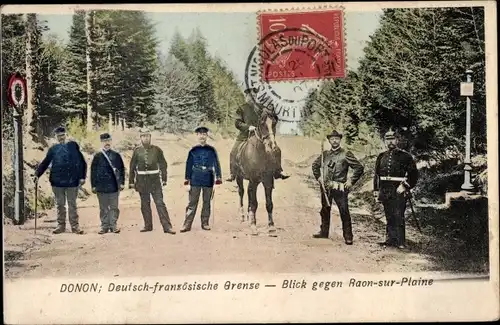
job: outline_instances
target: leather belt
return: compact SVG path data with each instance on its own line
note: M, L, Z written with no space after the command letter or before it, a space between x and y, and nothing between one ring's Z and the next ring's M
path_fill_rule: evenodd
M328 188L335 190L344 191L345 188L344 183L339 182L335 181L328 181L326 184Z
M212 169L211 167L196 165L192 167L194 168L192 169L199 169L203 170Z
M148 175L157 174L161 171L157 170L150 170L148 171L136 171L138 175Z
M384 176L380 176L380 180L385 181L406 181L406 177L398 177Z

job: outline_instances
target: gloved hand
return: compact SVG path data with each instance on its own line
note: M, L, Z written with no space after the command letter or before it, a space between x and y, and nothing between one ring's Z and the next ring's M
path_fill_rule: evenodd
M162 186L165 187L167 184L166 180L165 182L162 182Z
M254 126L249 126L249 131L251 132L255 130L257 128Z
M95 187L92 188L92 193L96 194L96 192L97 192Z
M135 188L135 184L129 184L129 189L134 189Z
M217 179L215 182L216 185L218 185L222 184L222 180L221 179Z
M185 186L189 185L189 180L185 180L184 183Z

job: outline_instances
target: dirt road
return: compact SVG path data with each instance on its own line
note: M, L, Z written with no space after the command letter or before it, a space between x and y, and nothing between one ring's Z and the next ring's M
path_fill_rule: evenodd
M241 223L238 213L238 195L235 183L224 183L216 189L211 231L203 231L200 226L199 209L191 232L173 235L163 234L153 205L154 231L149 233L139 233L143 225L138 196L134 191L126 190L121 193L119 226L123 232L119 234L98 235L99 217L97 201L94 195L79 204L80 223L86 234L80 236L68 233L52 236L51 231L55 226L55 211L49 211L48 216L39 220L39 231L33 236L34 224L31 220L21 228L12 226L5 229L6 242L16 242L16 236L30 239L32 246L20 261L10 264L7 277L112 276L148 276L245 272L402 272L427 270L430 262L423 256L415 253L404 253L391 249L381 249L376 243L383 239L384 227L365 212L351 208L354 234L354 245L346 246L343 241L338 213L333 210L332 227L329 239L312 239L311 235L318 231L320 222L319 216L320 202L317 191L308 185L308 177L311 173L309 161L312 155L319 153L319 144L311 140L294 137L280 137L279 141L285 161L284 166L293 176L287 180L277 181L274 193L274 212L278 237L267 236L267 215L265 210L263 188L259 187L258 196L260 205L257 214L258 236L251 236L249 223ZM165 200L176 232L182 225L187 198L187 191L183 185L184 165L188 149L195 143L194 137L183 139L173 136L154 136L153 141L164 149L169 166L168 184L164 191ZM227 175L229 150L232 142L224 139L211 142L218 150L223 170Z

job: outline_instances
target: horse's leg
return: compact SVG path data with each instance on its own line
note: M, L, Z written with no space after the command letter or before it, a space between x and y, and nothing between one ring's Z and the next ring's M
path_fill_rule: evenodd
M251 229L252 231L252 235L256 235L258 234L257 230L256 221L256 213L258 205L257 198L257 188L259 183L251 180L249 181L248 190L248 216L250 220Z
M244 207L243 199L244 201L244 186L243 179L241 176L237 176L236 179L237 184L238 188L239 198L239 214L241 218L241 222L244 222L245 220L245 215L243 205Z
M274 187L274 182L273 175L270 175L265 181L263 184L265 189L266 207L266 208L268 215L268 230L270 234L276 233L276 229L274 224L273 215L273 200L272 195Z

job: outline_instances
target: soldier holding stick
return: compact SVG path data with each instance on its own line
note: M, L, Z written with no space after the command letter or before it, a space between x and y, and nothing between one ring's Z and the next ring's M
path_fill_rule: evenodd
M353 245L352 225L348 205L348 194L350 189L360 178L363 174L364 168L351 151L341 148L340 143L343 135L335 131L326 136L331 145L331 150L327 151L322 151L321 156L314 161L312 167L313 174L316 179L320 183L322 195L322 207L320 213L322 222L319 233L313 235L314 238L328 238L330 226L331 212L331 200L334 199L339 209L340 216L342 221L343 235L346 245ZM354 171L352 177L348 179L348 170L351 167Z
M184 224L180 232L183 233L190 231L196 213L200 195L201 193L203 202L201 214L201 228L204 230L210 230L209 221L213 196L215 189L213 184L220 185L222 177L220 164L216 149L212 146L207 144L207 139L209 130L205 127L198 127L195 131L198 137L199 144L195 146L189 151L186 163L185 176L185 181L183 185L190 186L189 193L189 202L186 208L186 214Z

